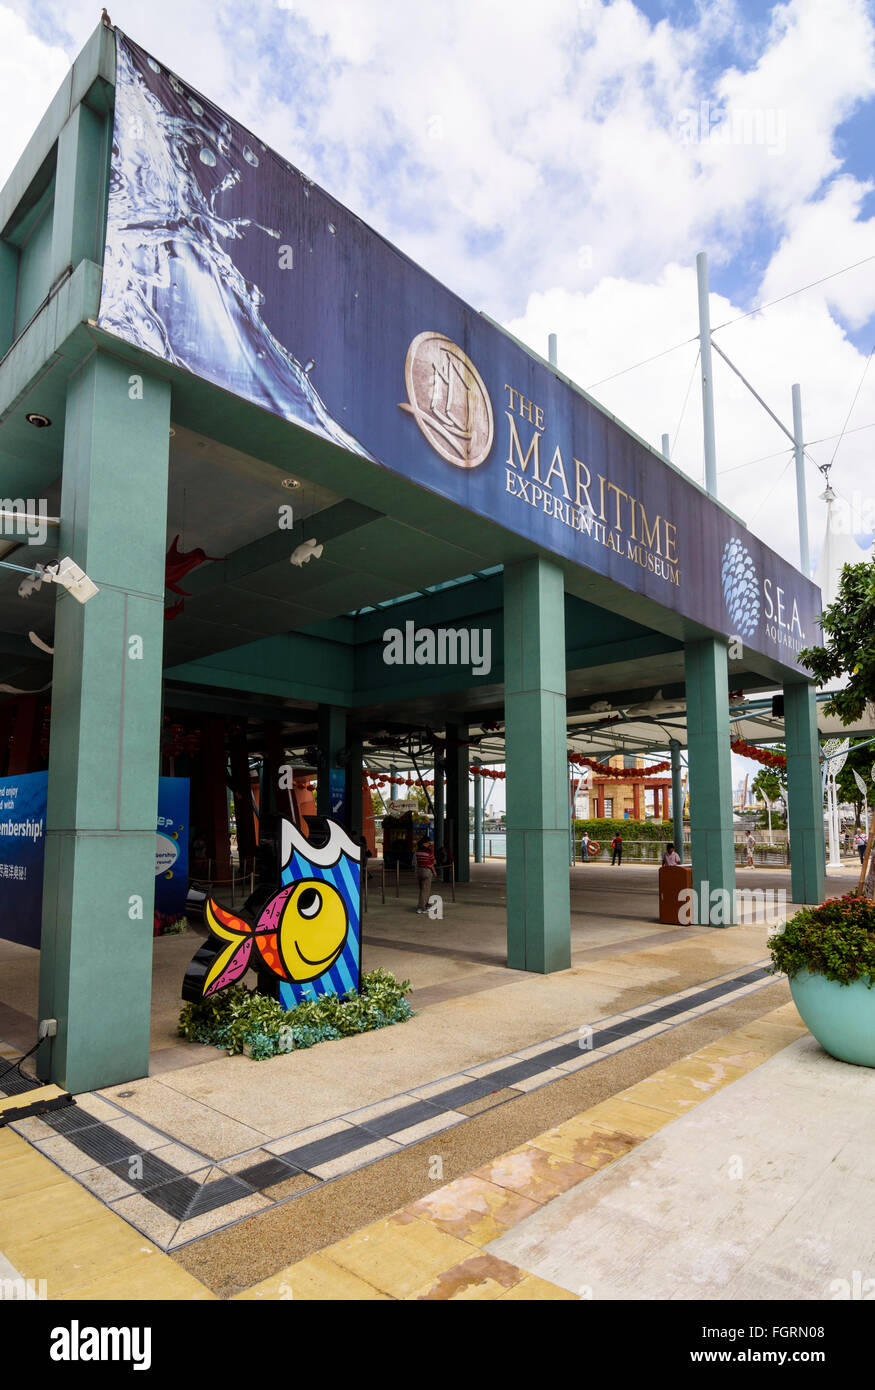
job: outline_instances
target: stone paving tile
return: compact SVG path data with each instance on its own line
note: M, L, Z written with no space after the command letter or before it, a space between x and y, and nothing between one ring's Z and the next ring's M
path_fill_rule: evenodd
M582 1181L593 1172L593 1168L573 1161L550 1149L527 1143L493 1160L474 1171L473 1176L514 1191L538 1203L548 1202L560 1193Z
M403 1212L426 1219L445 1233L481 1246L537 1209L538 1203L518 1192L474 1175L470 1175L450 1183L404 1208Z
M579 1301L577 1295L535 1275L526 1275L523 1279L499 1296L499 1301L513 1300L518 1301Z
M567 1072L561 1070L556 1066L527 1078L517 1078L513 1083L513 1088L522 1093L527 1093L548 1084L552 1081L561 1079L567 1076Z
M334 1119L311 1126L285 1137L262 1144L261 1148L268 1153L280 1156L284 1156L295 1148L300 1148L334 1136L354 1128L342 1119Z
M260 1300L307 1301L369 1301L386 1300L389 1296L327 1257L324 1253L317 1253L302 1260L235 1296L235 1300L256 1301Z
M436 1113L432 1118L427 1118L414 1125L402 1130L394 1132L386 1137L396 1144L404 1146L415 1143L422 1139L450 1128L467 1118L463 1113L449 1110Z
M532 1147L546 1150L590 1171L597 1170L636 1147L642 1141L639 1137L619 1128L611 1129L591 1117L591 1111L586 1113L534 1137L530 1142Z
M95 1166L95 1157L73 1144L70 1139L64 1136L56 1136L49 1139L37 1141L35 1147L54 1162L67 1173L76 1175Z
M513 1088L505 1088L496 1092L492 1092L481 1098L458 1107L459 1111L469 1117L479 1114L496 1106L519 1097L519 1091Z
M372 1132L354 1125L347 1125L342 1129L338 1129L322 1138L317 1139L286 1149L281 1155L296 1168L314 1172L322 1168L329 1163L374 1146L374 1136Z
M330 1246L322 1253L385 1294L402 1299L432 1288L442 1274L479 1253L469 1244L438 1230L429 1223L409 1216L396 1215L357 1232L352 1236Z
M323 1181L352 1171L379 1158L401 1151L401 1146L390 1139L380 1138L364 1146L312 1166L307 1171Z
M406 1295L408 1299L430 1301L495 1300L521 1282L523 1277L523 1271L505 1261L489 1255L473 1254L458 1264L446 1270L414 1293Z
M184 1221L179 1225L167 1248L173 1250L181 1245L210 1233L230 1223L252 1215L272 1205L269 1199L263 1194L253 1194L195 1215Z
M387 1101L367 1109L349 1113L344 1117L350 1123L359 1126L380 1137L386 1137L434 1119L444 1107L425 1100L417 1100L397 1105Z

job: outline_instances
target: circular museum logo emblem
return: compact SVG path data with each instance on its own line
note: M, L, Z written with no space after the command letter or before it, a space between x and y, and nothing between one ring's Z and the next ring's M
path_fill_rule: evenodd
M437 332L422 332L410 343L405 364L405 383L409 400L399 407L412 413L420 430L432 447L442 458L458 467L468 469L476 468L485 461L493 444L494 424L491 402L483 381L470 359L451 339Z
M758 627L760 607L757 572L749 552L738 538L733 537L724 546L721 569L721 580L725 606L735 633L741 636L750 636Z

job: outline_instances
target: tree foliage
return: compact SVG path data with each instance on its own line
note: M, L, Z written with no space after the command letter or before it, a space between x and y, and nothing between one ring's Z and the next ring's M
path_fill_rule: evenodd
M825 645L803 648L798 658L815 676L820 685L841 676L847 678L846 685L833 693L825 706L825 713L839 717L845 725L861 718L867 704L875 701L875 559L843 567L837 598L824 612L821 619Z

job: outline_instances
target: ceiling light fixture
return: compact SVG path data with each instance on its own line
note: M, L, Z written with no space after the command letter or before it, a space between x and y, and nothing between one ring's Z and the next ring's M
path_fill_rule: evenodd
M292 490L301 486L300 482L296 479L290 477L282 480L282 486L287 489Z
M51 426L51 421L47 416L37 413L28 413L25 417L28 423L37 428L44 428Z

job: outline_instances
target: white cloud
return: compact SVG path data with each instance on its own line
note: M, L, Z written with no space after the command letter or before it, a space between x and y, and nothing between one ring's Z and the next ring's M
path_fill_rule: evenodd
M444 0L440 6L412 6L405 0L257 0L243 8L197 0L120 0L110 6L114 22L276 147L433 273L545 354L547 332L559 333L562 368L584 386L697 333L694 252L706 245L714 267L765 302L871 254L873 228L860 211L871 184L843 170L837 128L875 92L874 22L863 0L791 0L751 20L729 0L702 6L686 25L667 17L654 25L628 0L543 0L536 6L487 0ZM718 339L781 416L790 421L790 382L801 380L807 438L839 432L865 361L847 337L875 315L875 274L870 264L720 333ZM785 554L796 558L795 507L788 444L720 361L716 368L719 469L721 497ZM5 82L0 82L0 108L8 163L35 124L70 60L94 27L95 9L84 0L43 0L39 33L60 36L50 44L28 32L23 2L0 12ZM676 432L696 352L695 344L594 390L608 408L651 441ZM862 431L843 440L833 475L840 490L870 489L872 435ZM701 477L701 405L698 375L693 379L673 453L681 466ZM818 474L809 469L809 507L815 552L823 517ZM875 368L849 426L875 421ZM720 324L750 306L714 295L711 319ZM811 448L816 460L828 463L834 443ZM709 117L735 136L727 142L709 128ZM737 466L777 450L781 456L744 469Z
M2 107L0 154L0 187L5 182L68 70L67 58L62 48L46 43L31 33L24 20L4 6L0 6L0 88Z
M694 343L607 382L613 373L697 334L696 267L671 265L651 285L619 279L602 280L590 293L557 289L531 296L524 315L508 324L510 331L545 356L548 332L558 334L560 369L593 394L598 401L657 448L664 432L671 436L673 461L699 482L703 481L702 413L699 367L691 377L699 346ZM801 383L806 440L817 440L840 431L865 364L865 356L854 347L830 313L823 297L808 292L714 334L716 339L788 428L792 426L790 386ZM795 476L791 445L724 362L715 356L715 402L719 497L775 549L798 564ZM832 482L850 500L854 488L873 494L871 460L875 431L846 435L836 460ZM812 558L816 559L825 523L822 478L810 462L806 474ZM875 422L875 370L866 376L850 425ZM738 317L745 309L712 292L711 317L714 326ZM814 463L829 463L836 445L836 441L809 448Z

